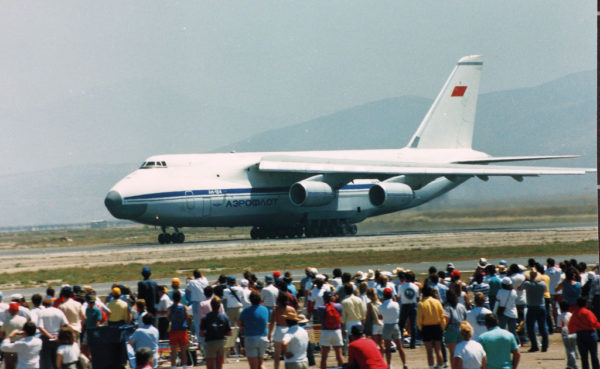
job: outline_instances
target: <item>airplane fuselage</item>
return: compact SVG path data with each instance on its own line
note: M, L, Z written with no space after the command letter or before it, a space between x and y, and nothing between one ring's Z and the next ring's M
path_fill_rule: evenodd
M142 167L125 177L112 188L111 192L119 195L122 200L122 208L112 208L113 215L145 224L163 226L255 226L272 225L291 226L306 220L343 219L350 223L357 223L370 216L388 213L420 205L459 185L457 180L451 181L445 178L440 178L415 191L413 200L399 206L383 207L374 205L369 201L368 192L372 185L378 182L377 178L354 179L337 190L334 199L326 205L316 206L298 206L291 201L289 191L292 184L305 179L306 175L295 173L282 174L266 173L258 170L258 164L265 155L283 155L339 159L354 159L393 162L404 162L449 163L455 161L485 158L486 154L478 151L461 149L435 149L429 150L404 148L391 150L367 150L260 153L193 154L179 155L159 155L148 158L145 163L165 162L166 166Z

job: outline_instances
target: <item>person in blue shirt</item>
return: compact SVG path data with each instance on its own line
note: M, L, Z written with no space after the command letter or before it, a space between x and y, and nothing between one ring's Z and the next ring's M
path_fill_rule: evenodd
M143 316L142 321L143 324L139 326L129 338L128 343L134 348L134 352L143 347L147 347L152 351L154 359L153 364L153 368L156 368L158 364L158 348L159 334L157 328L152 325L154 322L154 315L149 312Z
M286 272L284 277L283 280L286 284L287 286L287 290L291 293L292 293L294 297L297 297L297 290L295 286L292 281L293 281L291 274L288 277L288 273L290 272Z
M251 306L244 308L240 315L238 323L241 330L243 330L245 339L244 343L250 369L260 369L263 364L263 359L268 342L267 335L267 325L269 318L268 309L261 305L261 295L256 291L252 291L249 296Z
M520 354L516 340L513 334L508 331L503 329L498 326L498 318L493 314L489 314L485 316L486 332L480 335L478 341L482 346L486 353L487 361L486 369L517 369L520 358Z

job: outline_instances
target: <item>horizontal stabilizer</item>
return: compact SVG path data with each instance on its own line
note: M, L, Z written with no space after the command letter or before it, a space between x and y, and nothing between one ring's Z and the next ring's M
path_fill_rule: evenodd
M536 167L514 166L500 166L465 164L388 162L376 161L368 161L349 159L340 159L286 156L266 156L259 162L259 170L265 172L320 174L352 174L362 177L366 175L424 175L447 176L527 176L550 175L581 175L587 172L595 172L595 168Z

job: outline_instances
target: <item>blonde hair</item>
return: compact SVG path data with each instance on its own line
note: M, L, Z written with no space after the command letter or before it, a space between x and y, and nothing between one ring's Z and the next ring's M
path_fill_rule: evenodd
M374 288L368 288L366 294L367 296L371 301L376 303L380 301L379 300Z
M465 341L467 341L471 339L473 333L473 329L471 325L468 321L462 321L460 325L460 334Z

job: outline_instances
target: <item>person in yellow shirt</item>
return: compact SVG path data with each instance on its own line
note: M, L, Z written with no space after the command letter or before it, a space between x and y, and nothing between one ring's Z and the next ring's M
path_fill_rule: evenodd
M110 309L110 313L108 319L108 326L118 326L131 323L131 312L127 303L120 298L121 292L120 288L114 287L111 292L113 299L106 306Z
M429 285L425 285L422 290L423 300L418 303L417 312L417 325L422 334L423 341L426 349L428 364L430 368L434 365L433 351L435 350L436 360L437 364L436 369L441 369L443 365L443 359L441 349L441 344L446 321L443 307L440 301L433 297L433 290Z

